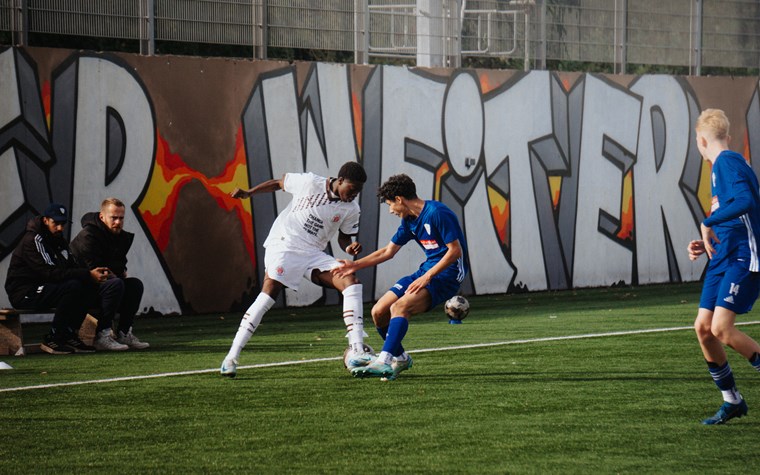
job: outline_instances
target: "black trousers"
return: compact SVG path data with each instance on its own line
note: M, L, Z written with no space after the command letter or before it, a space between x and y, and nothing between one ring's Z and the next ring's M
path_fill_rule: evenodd
M34 291L25 296L20 302L11 302L15 308L21 309L42 310L54 307L56 310L51 327L51 333L62 335L76 334L81 326L89 308L94 304L94 295L92 286L73 279L56 283L47 283L40 286Z
M127 333L132 326L142 298L144 287L139 279L131 277L124 278L112 277L98 286L98 292L100 312L98 319L97 332L112 328L117 313L119 314L117 330Z

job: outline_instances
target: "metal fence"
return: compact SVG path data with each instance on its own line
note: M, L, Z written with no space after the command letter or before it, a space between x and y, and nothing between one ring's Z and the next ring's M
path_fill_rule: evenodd
M56 46L34 43L41 32L48 43L52 35L138 40L142 54L154 54L156 41L251 46L254 58L267 58L268 47L352 52L356 63L367 63L374 55L409 58L427 66L459 66L463 57L490 57L522 60L525 68L545 68L556 62L603 63L614 65L615 72L627 72L638 65L660 65L688 67L692 74L700 74L703 66L755 70L760 66L760 0L339 0L0 0L0 36L15 45Z

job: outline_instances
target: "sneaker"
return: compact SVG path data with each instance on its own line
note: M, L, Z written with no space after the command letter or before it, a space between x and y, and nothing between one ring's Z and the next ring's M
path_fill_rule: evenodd
M739 418L747 414L748 410L748 406L744 400L741 400L741 402L737 404L732 404L728 402L724 402L714 416L711 417L702 421L702 424L709 425L715 425L722 424L733 418Z
M131 327L126 334L122 331L119 331L117 336L116 341L121 344L126 345L130 348L140 350L150 347L149 343L141 341L132 333Z
M361 378L374 377L388 377L394 374L394 371L391 365L374 360L371 364L362 367L358 367L351 370L351 374L355 377Z
M373 362L376 356L368 352L358 353L354 351L349 348L347 348L344 353L344 366L350 371L356 368L361 367L367 366Z
M40 344L40 348L47 353L55 355L68 354L74 353L74 349L66 344L62 338L56 338L53 334L49 334L43 338L43 343Z
M128 350L129 346L118 342L113 338L112 333L110 329L106 329L98 332L94 340L93 345L96 350L105 351L121 351Z
M88 345L81 341L78 336L74 335L70 335L65 341L66 345L72 348L74 353L94 353L97 349L93 346Z
M222 364L220 369L220 373L222 376L226 376L231 378L235 377L237 373L237 369L238 361L235 359L230 358L224 360Z
M400 372L407 370L413 366L413 361L410 355L404 360L399 360L394 357L391 367L393 370L393 375L382 378L383 381L391 381L395 380L398 376Z

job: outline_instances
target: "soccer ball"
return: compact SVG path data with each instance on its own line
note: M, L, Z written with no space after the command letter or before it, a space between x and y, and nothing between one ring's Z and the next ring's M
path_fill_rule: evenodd
M451 319L449 320L458 322L464 319L469 314L470 305L467 299L462 296L457 295L446 301L444 308L446 315Z
M343 364L344 368L348 368L348 360L350 355L351 349L352 348L348 347L344 350L343 357ZM375 352L373 348L369 345L365 343L364 343L363 347L365 353L369 353L371 355L375 355Z

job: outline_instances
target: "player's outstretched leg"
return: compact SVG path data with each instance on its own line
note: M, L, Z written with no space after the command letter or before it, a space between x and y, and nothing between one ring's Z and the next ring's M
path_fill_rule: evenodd
M229 377L236 377L238 361L241 352L253 334L260 323L265 313L272 307L275 302L270 296L262 292L258 296L254 302L245 313L230 349L221 366L220 371L221 375Z

